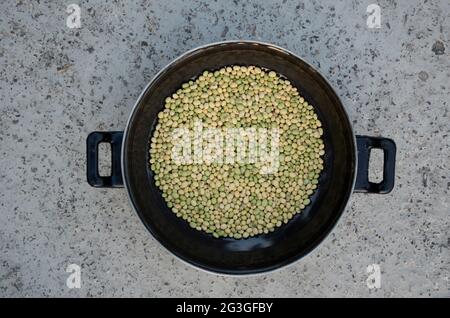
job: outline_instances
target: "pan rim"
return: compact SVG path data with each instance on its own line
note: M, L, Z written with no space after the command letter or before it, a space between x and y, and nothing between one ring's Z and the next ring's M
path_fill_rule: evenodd
M172 255L183 263L198 270L214 275L228 277L249 277L260 276L270 274L292 266L308 255L314 250L321 245L336 226L340 220L342 215L347 209L351 196L354 191L356 181L358 162L356 137L348 114L340 97L326 77L321 74L315 67L296 54L289 50L274 44L266 42L253 40L225 40L202 45L189 50L172 60L157 72L144 88L132 108L125 126L121 150L121 166L123 182L129 200L133 209L140 219L144 226L150 233L153 238L166 250ZM286 260L288 262L268 269L263 267L247 272L243 271L242 273L227 272L224 270L216 271L193 263L181 257L164 245L154 234L152 230L144 220L141 214L136 207L129 190L128 179L125 173L125 152L130 124L139 105L148 90L164 71L172 65L195 52L199 50L214 46L222 45L223 44L249 44L260 45L283 52L300 60L317 73L331 89L341 106L349 127L353 143L353 155L354 159L353 178L349 192L345 203L336 220L322 237L317 240L316 244L296 257L292 260Z

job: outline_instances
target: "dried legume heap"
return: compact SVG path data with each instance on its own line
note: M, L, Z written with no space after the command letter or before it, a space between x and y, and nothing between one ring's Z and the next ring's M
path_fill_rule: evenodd
M310 202L310 198L317 186L319 175L323 168L324 145L321 137L323 133L322 125L312 107L289 82L274 72L254 66L229 66L213 72L205 71L196 79L186 83L170 97L166 98L164 108L158 115L158 121L150 145L150 166L154 174L155 183L160 190L169 208L179 217L187 221L191 227L211 234L215 237L227 237L242 239L273 231L302 211ZM210 127L217 128L274 127L280 130L279 147L279 168L274 174L261 174L259 163L223 163L179 164L172 161L172 133L175 128L192 127L194 122L200 120L205 128Z

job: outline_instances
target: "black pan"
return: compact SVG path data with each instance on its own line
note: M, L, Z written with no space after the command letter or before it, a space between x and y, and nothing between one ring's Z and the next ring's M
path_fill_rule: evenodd
M396 146L392 140L378 137L355 136L348 117L338 96L328 82L313 67L291 52L270 44L246 41L234 41L211 44L189 51L160 71L144 90L133 109L124 132L93 132L87 138L87 179L93 187L125 187L135 210L149 231L159 242L180 259L207 271L235 275L260 273L278 269L299 259L316 247L330 232L343 212L352 192L388 193L393 188ZM319 185L312 198L311 203L302 213L298 214L289 222L271 233L245 239L220 238L192 229L187 222L175 216L167 206L159 190L155 185L152 172L149 168L149 141L157 121L157 115L163 108L165 98L173 93L185 82L196 77L205 70L214 70L229 65L255 65L273 70L287 77L305 99L313 105L323 125L325 150L324 169L320 176ZM384 150L383 182L371 183L368 179L368 166L370 151L373 147ZM112 170L110 177L100 177L98 171L98 145L101 141L112 144Z

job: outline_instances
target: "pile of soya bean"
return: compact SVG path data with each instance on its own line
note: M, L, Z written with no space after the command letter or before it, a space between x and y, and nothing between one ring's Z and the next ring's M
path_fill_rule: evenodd
M150 167L154 174L155 183L160 190L169 208L179 217L187 221L191 227L211 234L215 237L227 237L242 239L273 231L277 228L286 223L309 204L311 196L318 185L319 174L323 169L324 144L321 138L323 130L312 105L308 104L291 83L273 71L253 66L229 66L216 71L205 71L196 79L183 84L172 96L166 98L164 109L159 113L156 127L150 142ZM184 127L192 129L195 121L202 123L204 127L217 129L261 127L271 129L276 128L279 132L279 168L273 173L261 173L261 163L231 162L192 162L185 164L173 161L173 133L175 129Z

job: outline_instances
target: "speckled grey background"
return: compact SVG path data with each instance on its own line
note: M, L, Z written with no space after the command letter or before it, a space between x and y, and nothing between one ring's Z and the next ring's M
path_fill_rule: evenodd
M0 6L0 296L290 296L450 296L449 145L449 21L450 1L377 1L382 10L382 29L369 29L366 25L366 6L376 0L328 1L124 1L76 0L70 1L25 1L2 0ZM329 80L342 98L357 133L392 137L398 145L396 189L389 195L355 194L333 233L312 253L293 266L268 275L248 278L221 277L197 271L175 259L150 236L131 208L124 189L92 189L85 181L85 139L89 132L96 130L122 130L137 96L155 73L180 54L197 46L226 39L253 39L274 43L292 50L317 67ZM67 289L65 268L72 263L82 265L82 289ZM374 262L380 264L382 273L381 289L370 291L366 285L366 267ZM66 25L66 5L77 2L81 8L81 29L69 29Z

